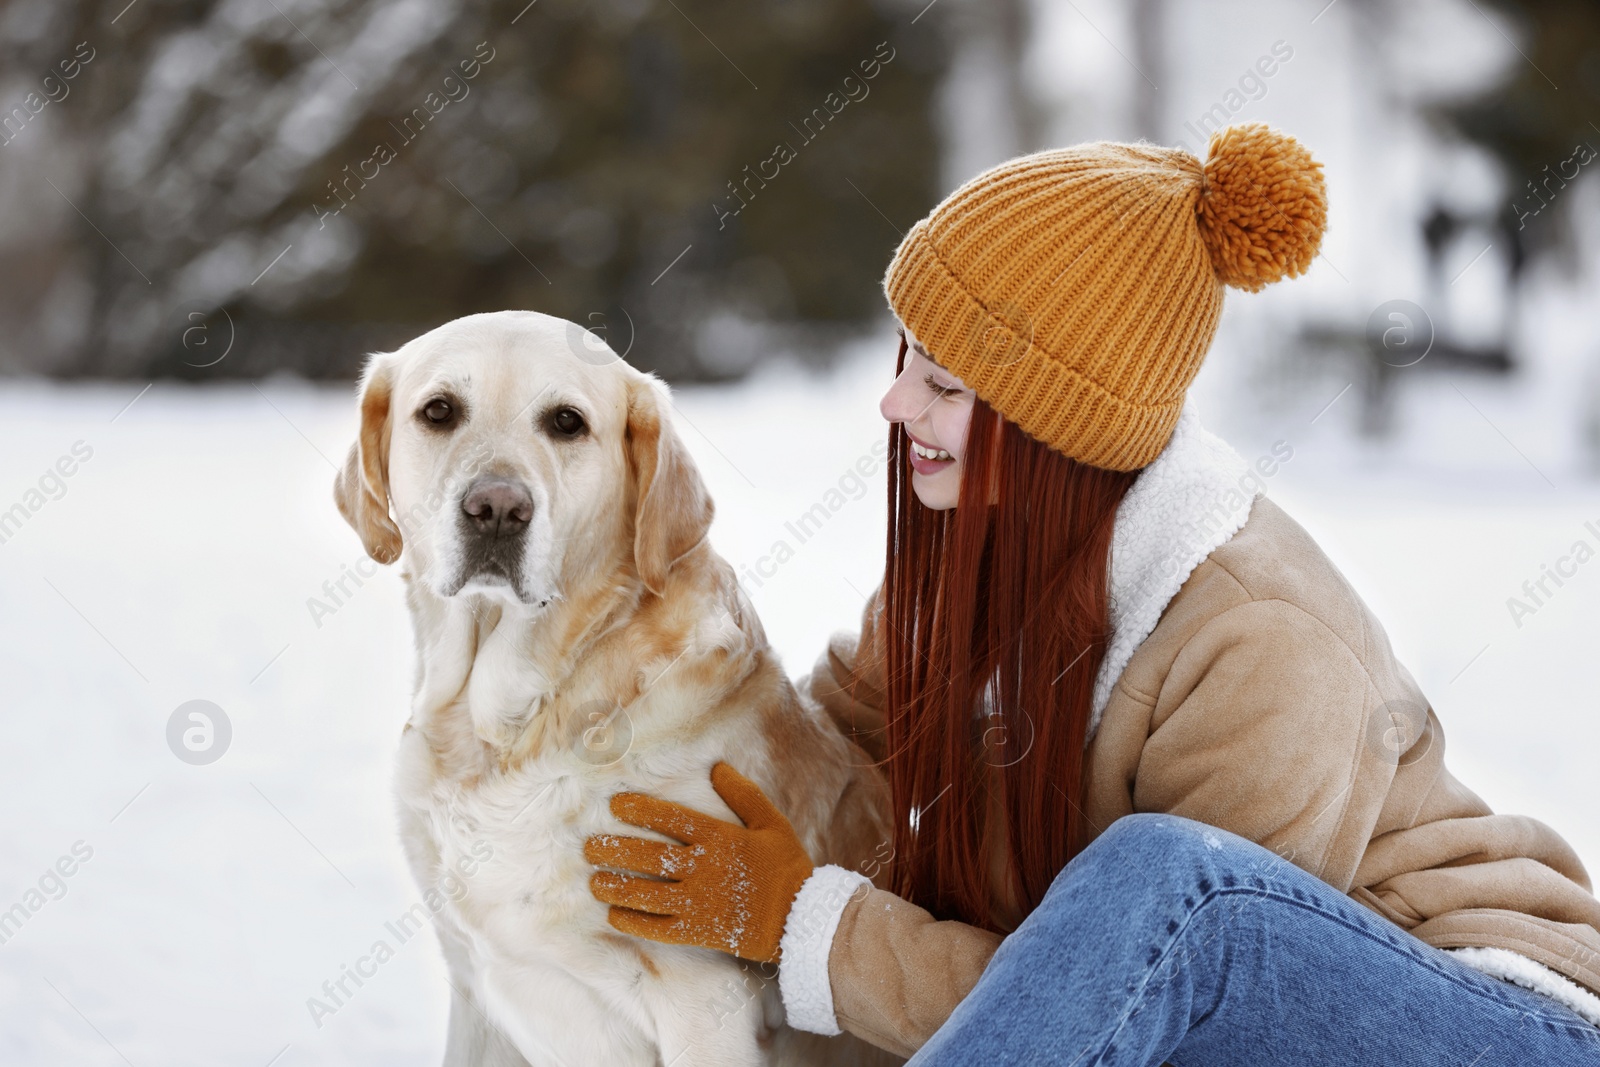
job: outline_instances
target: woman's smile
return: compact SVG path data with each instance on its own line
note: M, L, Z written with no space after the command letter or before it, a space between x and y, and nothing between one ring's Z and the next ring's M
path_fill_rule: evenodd
M975 393L958 378L932 359L920 340L902 323L899 327L905 346L903 365L880 403L880 411L887 421L901 424L907 437L909 463L913 472L911 485L920 503L937 511L956 507L963 473L963 454Z
M907 436L911 443L911 463L915 472L924 476L934 475L950 469L955 462L948 451L923 442L908 432Z

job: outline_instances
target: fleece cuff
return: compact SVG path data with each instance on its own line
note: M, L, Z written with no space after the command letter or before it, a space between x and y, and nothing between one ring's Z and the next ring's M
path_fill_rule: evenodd
M1475 970L1541 994L1564 1005L1593 1025L1600 1027L1600 997L1548 967L1513 951L1488 947L1468 947L1448 950L1461 962Z
M828 1035L839 1034L828 970L831 944L846 903L864 885L870 889L871 881L860 873L830 864L816 867L802 885L790 907L780 941L779 984L788 1024L797 1029Z

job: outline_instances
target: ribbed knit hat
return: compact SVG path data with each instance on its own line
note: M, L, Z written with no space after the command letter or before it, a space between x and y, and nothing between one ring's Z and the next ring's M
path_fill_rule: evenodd
M1178 419L1185 395L1216 333L1226 284L1250 291L1308 269L1320 245L1327 212L1322 168L1296 140L1261 123L1228 127L1211 135L1204 164L1185 149L1097 141L1013 158L964 183L907 232L886 272L883 285L892 309L938 361L1025 433L1085 464L1116 470L1140 469L1161 453Z

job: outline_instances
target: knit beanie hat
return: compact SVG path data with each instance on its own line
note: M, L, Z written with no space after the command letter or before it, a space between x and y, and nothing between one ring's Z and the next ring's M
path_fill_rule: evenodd
M1309 269L1323 234L1327 206L1321 167L1296 140L1259 123L1228 127L1211 135L1204 164L1188 151L1142 143L1095 142L1029 154L1001 163L960 186L906 233L885 274L884 289L892 308L939 363L1030 436L1087 465L1123 471L1144 467L1164 449L1218 326L1225 284L1251 291Z

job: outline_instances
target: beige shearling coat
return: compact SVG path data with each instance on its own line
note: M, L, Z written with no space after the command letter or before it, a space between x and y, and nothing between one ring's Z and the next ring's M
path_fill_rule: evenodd
M1141 473L1118 512L1110 572L1113 636L1099 680L1088 758L1088 817L1101 830L1129 812L1164 812L1204 821L1259 842L1435 947L1461 950L1462 962L1554 997L1600 1024L1600 907L1579 857L1553 829L1531 818L1495 813L1446 769L1443 729L1427 698L1394 654L1378 620L1305 530L1259 490L1270 463L1249 464L1199 425L1191 404L1166 451ZM935 916L851 872L818 868L791 909L780 979L791 1025L828 1034L843 1029L903 1057L920 1047L975 984L1002 938L998 934ZM865 608L861 633L836 635L801 688L874 758L882 758L883 668L877 593ZM1001 928L1013 929L1022 916L1011 901L996 897L993 914ZM1005 847L998 822L987 840ZM887 867L865 873L885 882Z

